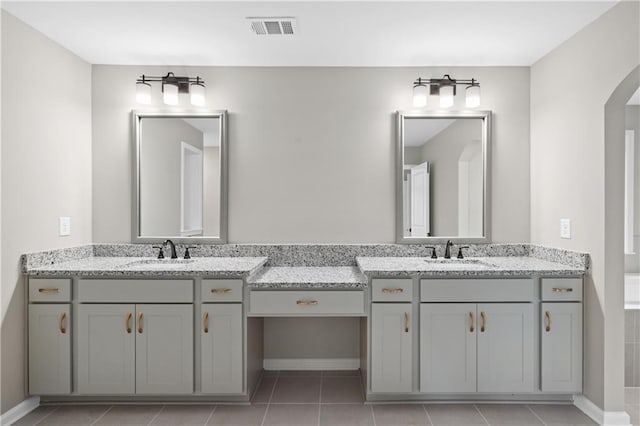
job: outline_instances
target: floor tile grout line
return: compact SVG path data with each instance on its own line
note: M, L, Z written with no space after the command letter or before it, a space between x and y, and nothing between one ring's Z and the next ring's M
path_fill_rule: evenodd
M111 405L105 410L105 412L100 415L97 419L93 421L90 425L91 426L95 425L98 421L102 419L107 413L111 411L111 409L115 406Z
M56 406L56 407L35 423L34 422L34 426L36 426L39 424L52 414L58 410L61 406Z
M152 425L152 424L156 419L162 412L166 406L167 405L162 405L160 409L154 416L147 425L148 426Z
M534 416L541 422L543 426L547 426L543 419L528 405L525 405Z
M205 422L203 426L207 426L210 421L212 418L215 412L218 407L218 405L214 405L212 410Z
M373 422L373 426L377 426L377 425L373 408L373 404L369 404L371 415Z
M485 422L487 426L490 426L490 424L489 422L481 411L477 406L476 404L473 404L473 406L480 415Z
M428 420L429 420L429 424L432 426L434 426L434 424L429 414L425 404L421 404L424 411L426 415Z
M265 426L264 425L272 400L280 375L280 371L277 372L279 373L275 376L275 380L273 386L265 411L261 424L261 426Z
M324 372L322 372L320 376L320 386L319 393L318 412L318 417L317 426L320 426L320 420L322 404L322 394L323 380Z

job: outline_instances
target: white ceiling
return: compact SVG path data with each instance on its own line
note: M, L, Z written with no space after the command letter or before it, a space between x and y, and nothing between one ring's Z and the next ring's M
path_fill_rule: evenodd
M640 88L633 94L627 103L627 105L632 105L636 106L640 105Z
M216 147L220 145L219 136L219 120L216 118L185 118L184 121L195 128L199 130L203 133L203 142L205 147Z
M3 8L92 64L259 66L393 66L530 65L612 7L617 0L593 1L514 1L492 2L476 1L378 1L370 2L256 1L136 2L114 1L84 2L57 2L1 1ZM292 16L297 18L298 34L294 36L256 36L250 30L245 18L250 16Z
M428 141L441 132L453 123L456 119L435 119L431 118L427 119L406 119L404 122L404 131L403 138L405 147L418 147L423 145Z

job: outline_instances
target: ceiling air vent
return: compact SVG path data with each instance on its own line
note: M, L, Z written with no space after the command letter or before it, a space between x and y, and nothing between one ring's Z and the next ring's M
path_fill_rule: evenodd
M259 35L293 35L297 33L296 19L293 17L246 17L254 34Z

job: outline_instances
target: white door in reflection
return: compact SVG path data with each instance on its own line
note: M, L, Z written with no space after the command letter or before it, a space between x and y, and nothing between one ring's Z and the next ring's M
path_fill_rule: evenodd
M180 229L181 236L199 236L203 235L203 225L202 221L203 203L203 151L185 142L181 142L181 231Z
M426 162L411 168L410 179L410 205L411 203L410 234L413 237L425 237L430 235L429 218L429 163Z

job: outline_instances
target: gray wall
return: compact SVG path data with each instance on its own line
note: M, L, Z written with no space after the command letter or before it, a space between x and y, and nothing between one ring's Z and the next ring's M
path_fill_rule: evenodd
M203 133L181 119L169 118L142 118L141 123L142 142L141 147L141 236L179 236L181 232L181 141L203 150Z
M626 114L625 120L626 124L626 130L635 130L635 160L634 169L635 173L634 194L634 246L635 254L631 255L625 255L625 272L640 272L640 106L625 106Z
M131 161L129 112L136 107L132 83L141 74L162 75L168 71L202 76L209 83L207 90L209 108L229 110L229 238L230 242L283 243L386 243L394 241L394 164L395 110L411 109L411 82L417 76L440 76L444 73L480 79L483 89L483 109L494 110L493 157L493 238L495 242L529 241L529 69L525 67L429 68L265 68L105 66L93 66L93 178L94 238L96 242L126 242L130 240L131 185L130 180ZM161 107L159 89L155 88L154 106ZM463 109L464 96L460 96L454 109Z
M626 79L639 63L638 2L621 2L601 17L534 64L531 72L531 242L543 245L590 252L592 261L592 270L585 283L585 363L584 394L595 404L608 411L624 410L623 385L624 349L622 231L618 229L622 222L623 165L621 152L624 138L605 138L605 107L618 85ZM570 218L572 222L572 239L559 238L559 218ZM525 197L513 197L514 202Z
M1 165L2 197L2 254L1 271L2 283L1 380L2 398L1 411L5 412L23 400L26 394L25 379L25 315L24 283L19 272L19 256L26 252L81 245L92 242L91 157L91 66L2 10L1 20L2 86L2 161ZM65 237L58 237L56 220L61 216L70 216L72 221L72 235Z

